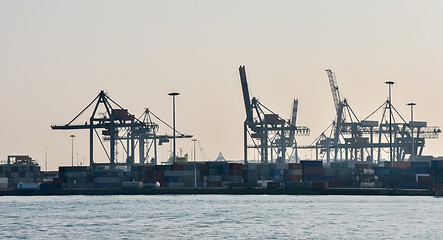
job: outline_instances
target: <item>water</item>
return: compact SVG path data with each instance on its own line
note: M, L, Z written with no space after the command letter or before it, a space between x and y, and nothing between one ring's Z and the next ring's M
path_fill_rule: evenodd
M423 197L363 196L286 196L248 195L242 196L220 195L166 195L162 196L64 196L0 197L0 239L156 239L443 239L443 226L441 222L443 211L443 198Z

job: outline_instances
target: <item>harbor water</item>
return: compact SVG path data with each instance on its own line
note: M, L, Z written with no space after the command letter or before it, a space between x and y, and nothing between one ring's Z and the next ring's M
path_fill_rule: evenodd
M391 196L292 196L280 195L276 196L266 195L167 195L145 196L43 196L21 197L0 197L0 239L443 239L443 226L440 221L443 213L443 198Z

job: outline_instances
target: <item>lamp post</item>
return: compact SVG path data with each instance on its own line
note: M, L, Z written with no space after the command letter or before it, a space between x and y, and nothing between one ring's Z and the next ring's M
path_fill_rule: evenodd
M391 92L391 86L395 83L392 81L386 81L388 82L384 82L389 85L389 96L388 100L389 108L389 116L390 114L389 124L390 130L389 128L390 142L390 157L391 169L393 166L393 159L392 142L392 115Z
M177 162L176 161L176 138L175 121L175 97L179 95L181 93L176 92L172 92L167 94L170 96L172 96L173 100L173 163Z
M415 156L414 139L414 128L413 111L413 106L414 106L417 104L412 102L407 104L407 105L411 107L411 136L412 142L411 140L412 144L411 142L412 147L411 154L412 158L411 156L411 161L415 161Z
M48 147L45 147L45 171L47 172L48 171L47 168L47 151Z
M73 164L74 160L73 162L74 158L74 141L75 135L70 135L70 136L72 140L72 157L71 155L72 159L71 158L72 162L72 168L74 165Z
M197 178L196 171L197 173L196 168L196 151L195 144L197 140L196 139L192 139L193 143L193 147L194 147L193 151L194 151L193 155L194 165L194 188L198 187L197 186Z

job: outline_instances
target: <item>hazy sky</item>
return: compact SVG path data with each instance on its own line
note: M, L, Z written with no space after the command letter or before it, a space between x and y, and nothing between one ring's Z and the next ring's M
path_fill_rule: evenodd
M134 114L139 116L146 107L164 119L172 122L172 102L167 93L174 90L182 93L177 99L177 130L194 135L201 143L207 158L214 160L221 151L227 159L242 160L243 123L245 116L238 70L239 65L245 65L251 93L267 106L285 118L290 118L292 98L299 98L298 124L311 128L311 136L298 138L299 144L309 144L333 121L335 112L325 68L331 68L336 74L340 90L360 117L367 116L385 101L388 93L385 81L389 79L396 82L393 89L393 103L405 118L409 119L409 109L405 103L412 101L417 102L414 119L428 121L429 125L443 126L443 80L443 18L441 1L251 1L0 1L0 97L2 113L0 120L4 135L0 140L0 160L5 160L9 154L28 154L44 166L45 147L48 147L49 170L71 163L71 133L76 135L74 147L80 161L88 162L88 131L52 131L50 125L67 123L89 103L102 89L107 91L110 97ZM442 139L428 141L424 154L443 155ZM190 140L179 140L177 146L189 153L193 147ZM167 160L169 147L165 144L160 151L162 161ZM96 160L106 162L97 145ZM159 134L172 133L168 129L161 127ZM198 150L197 159L202 157Z

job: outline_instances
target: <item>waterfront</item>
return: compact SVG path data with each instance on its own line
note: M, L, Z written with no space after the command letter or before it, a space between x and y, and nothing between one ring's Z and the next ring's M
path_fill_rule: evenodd
M0 220L0 239L56 239L60 238L77 239L440 239L443 234L443 229L439 220L443 210L443 198L425 197L379 196L296 196L280 195L276 196L266 195L168 195L146 196L79 196L70 196L0 197L0 206L2 213Z

